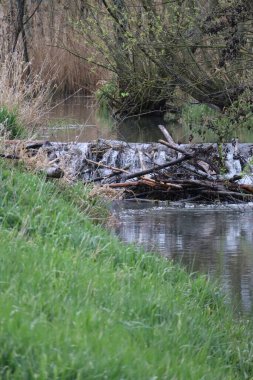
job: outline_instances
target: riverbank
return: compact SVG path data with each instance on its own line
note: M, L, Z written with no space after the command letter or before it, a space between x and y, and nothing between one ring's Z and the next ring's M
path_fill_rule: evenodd
M89 199L87 191L78 185L66 191L55 184L2 161L0 165L0 220L2 227L0 231L0 276L1 280L0 307L1 318L0 377L7 379L120 379L247 379L253 375L252 356L252 327L245 321L235 321L231 311L216 287L209 283L204 277L188 275L184 270L160 257L143 253L132 246L126 246L112 236L99 224L92 223L91 218L97 219L97 206Z

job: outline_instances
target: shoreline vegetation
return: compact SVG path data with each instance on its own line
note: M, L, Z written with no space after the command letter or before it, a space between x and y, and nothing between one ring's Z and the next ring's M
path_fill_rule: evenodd
M0 273L0 315L0 378L5 379L117 379L250 379L253 375L252 324L245 320L235 320L230 306L226 304L219 288L208 281L204 276L187 274L185 270L161 257L143 252L132 246L127 246L111 235L99 224L92 223L92 218L98 218L94 212L98 206L101 215L101 205L89 197L87 189L76 185L65 190L55 183L46 181L44 177L28 173L19 165L14 165L1 159L0 164Z

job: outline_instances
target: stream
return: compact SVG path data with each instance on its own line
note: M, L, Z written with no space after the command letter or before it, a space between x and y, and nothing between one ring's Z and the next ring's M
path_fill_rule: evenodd
M213 206L178 203L167 204L163 203L146 202L121 201L112 203L112 211L117 221L112 229L124 242L137 244L143 247L148 251L156 252L176 262L180 262L192 272L201 272L218 279L223 289L233 303L238 313L253 314L253 204L240 206L236 205L222 206L218 204ZM157 125L165 123L158 117L147 117L134 121L130 119L117 123L107 118L99 116L93 98L75 97L61 103L50 112L48 124L38 137L49 141L76 142L84 142L100 138L122 140L128 142L156 142L162 137ZM189 135L189 129L178 124L172 124L167 127L176 142L187 142ZM253 142L253 134L248 132L240 137L240 142ZM197 138L194 142L201 142Z
M169 206L160 205L156 206L151 202L139 202L124 201L113 205L112 210L119 223L113 227L114 232L125 242L136 244L143 247L148 251L158 252L162 255L184 265L191 272L201 272L219 280L224 291L232 302L237 312L252 313L253 309L253 236L252 228L253 222L253 205L241 206L236 205L222 206L212 206L202 205L194 206L190 204L175 203Z

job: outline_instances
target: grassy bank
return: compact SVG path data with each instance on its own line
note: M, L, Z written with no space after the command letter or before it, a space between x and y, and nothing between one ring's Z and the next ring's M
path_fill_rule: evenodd
M189 276L185 271L161 258L137 251L132 247L127 247L111 236L100 226L92 223L88 216L92 210L86 194L80 187L71 190L72 194L61 191L52 183L45 182L44 179L10 167L6 163L0 162L0 347L0 379L41 379L46 380L107 379L247 379L253 376L252 330L248 324L233 320L232 315L216 288L207 282L204 277Z

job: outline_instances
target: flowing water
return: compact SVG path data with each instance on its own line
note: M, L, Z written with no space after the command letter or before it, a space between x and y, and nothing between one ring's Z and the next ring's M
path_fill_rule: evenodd
M224 290L229 296L238 312L253 313L253 205L241 206L214 206L200 205L196 206L179 203L168 206L157 206L149 202L124 202L113 204L113 212L116 217L117 222L113 228L115 233L125 242L138 244L149 251L157 252L170 259L183 264L192 272L198 271L219 279Z
M230 297L239 312L253 313L253 206L222 207L219 205L211 207L205 206L196 206L184 204L164 205L157 206L148 202L120 202L113 205L113 211L118 221L113 229L116 234L125 242L139 244L149 251L158 252L167 257L183 264L191 271L199 271L218 278L224 290ZM122 140L128 142L157 142L162 136L156 125L163 123L160 118L148 117L134 121L130 119L120 123L114 122L107 118L98 115L93 99L89 98L76 97L63 102L53 109L50 115L50 126L45 128L40 137L51 141L82 142L100 138ZM188 142L190 130L177 124L167 126L176 141ZM253 142L253 134L246 133L239 138L241 142Z

